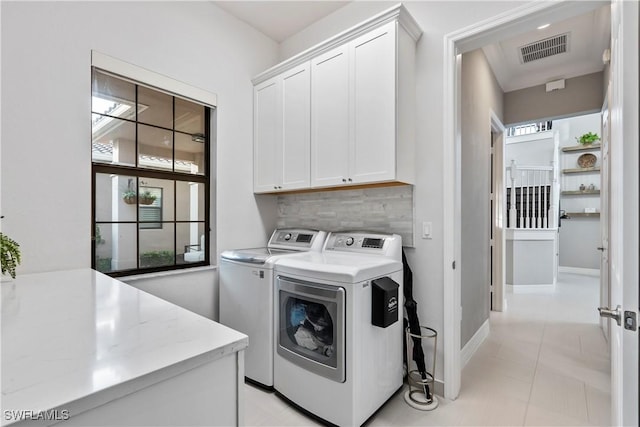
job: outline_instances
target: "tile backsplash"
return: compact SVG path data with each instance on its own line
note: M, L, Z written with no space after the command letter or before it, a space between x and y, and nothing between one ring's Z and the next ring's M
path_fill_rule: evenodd
M333 191L321 191L310 193L278 195L278 227L298 227L318 229L330 231L374 231L398 234L402 236L403 245L412 247L414 243L414 219L413 186L409 185L396 186Z

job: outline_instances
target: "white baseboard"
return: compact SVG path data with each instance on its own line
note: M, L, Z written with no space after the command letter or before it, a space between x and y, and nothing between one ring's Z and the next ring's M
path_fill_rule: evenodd
M575 267L559 266L557 271L560 273L568 273L584 275L599 277L600 275L600 269L596 269L582 268Z
M553 292L556 288L556 284L542 284L520 285L511 285L507 284L506 286L507 292L514 293L540 293Z
M489 335L490 331L489 318L483 324L476 332L473 336L465 345L462 349L460 354L461 364L462 369L469 361L475 353L480 346Z

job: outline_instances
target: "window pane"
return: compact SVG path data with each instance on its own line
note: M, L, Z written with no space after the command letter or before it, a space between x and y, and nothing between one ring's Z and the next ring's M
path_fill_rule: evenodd
M95 217L97 222L106 221L136 221L136 177L128 176L99 173L95 175L95 183L96 187L95 196Z
M173 223L164 223L162 229L140 229L140 268L145 268L175 265L174 237L175 227Z
M95 237L96 257L96 270L104 272L137 269L136 258L136 242L137 238L136 229L136 224L112 224L96 223Z
M158 187L145 187L139 186L140 190L138 199L140 228L143 229L161 229L163 218L162 212L163 208L163 189Z
M176 239L178 252L177 261L179 263L191 263L204 261L205 253L204 244L205 246L204 223L180 223L176 225Z
M92 81L92 112L96 113L105 114L115 117L125 118L135 120L135 85L124 80L109 75L98 70L94 69Z
M176 133L175 136L176 143L175 158L176 156L175 167L175 171L204 175L205 171L205 146L203 138L180 133Z
M139 198L140 210L148 207L153 208L160 208L163 221L173 221L175 217L174 212L174 181L144 177L141 177L139 182L140 188ZM144 220L140 216L140 221Z
M172 129L173 119L173 115L172 96L166 94L143 86L138 86L138 122L160 126L168 129Z
M175 98L175 130L178 131L193 134L204 135L204 114L205 110L204 106L179 98Z
M138 159L139 167L144 168L160 169L165 170L172 170L173 156L172 157L173 145L172 132L166 130L138 124Z
M181 181L176 181L176 188L177 195L176 206L176 220L181 221L205 221L205 209L204 184Z
M135 123L113 118L98 114L92 114L92 158L94 162L100 162L111 163L135 166Z

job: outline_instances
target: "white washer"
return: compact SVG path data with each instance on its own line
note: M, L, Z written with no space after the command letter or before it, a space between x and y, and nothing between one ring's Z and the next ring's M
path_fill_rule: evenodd
M221 323L245 334L249 337L249 345L245 353L245 375L249 380L268 388L273 388L273 356L274 352L273 301L274 290L273 285L273 274L274 262L278 259L307 251L321 251L327 233L323 231L300 229L275 229L266 247L225 251L221 253L219 277L220 291L220 300L219 319Z
M278 394L319 418L337 425L361 425L403 385L402 245L400 236L375 233L329 233L322 253L306 253L279 259L274 269L276 294L275 298L276 352L274 358L274 387ZM385 300L383 309L396 316L396 321L384 327L372 324L372 317L379 312L380 304L374 304L383 284L396 288L396 297Z

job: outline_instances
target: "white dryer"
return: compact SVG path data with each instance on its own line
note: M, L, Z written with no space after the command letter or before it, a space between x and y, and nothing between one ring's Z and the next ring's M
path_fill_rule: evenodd
M219 274L220 296L219 319L221 323L245 334L249 337L249 345L245 353L245 377L263 387L273 388L273 368L274 340L273 309L274 305L273 268L276 260L306 251L321 251L327 233L323 231L300 229L275 229L266 247L232 250L221 252Z
M321 419L340 426L361 425L403 385L403 342L402 245L400 236L375 233L329 233L322 253L307 253L279 259L274 269L276 294L275 298L276 352L274 358L274 387L279 395Z

